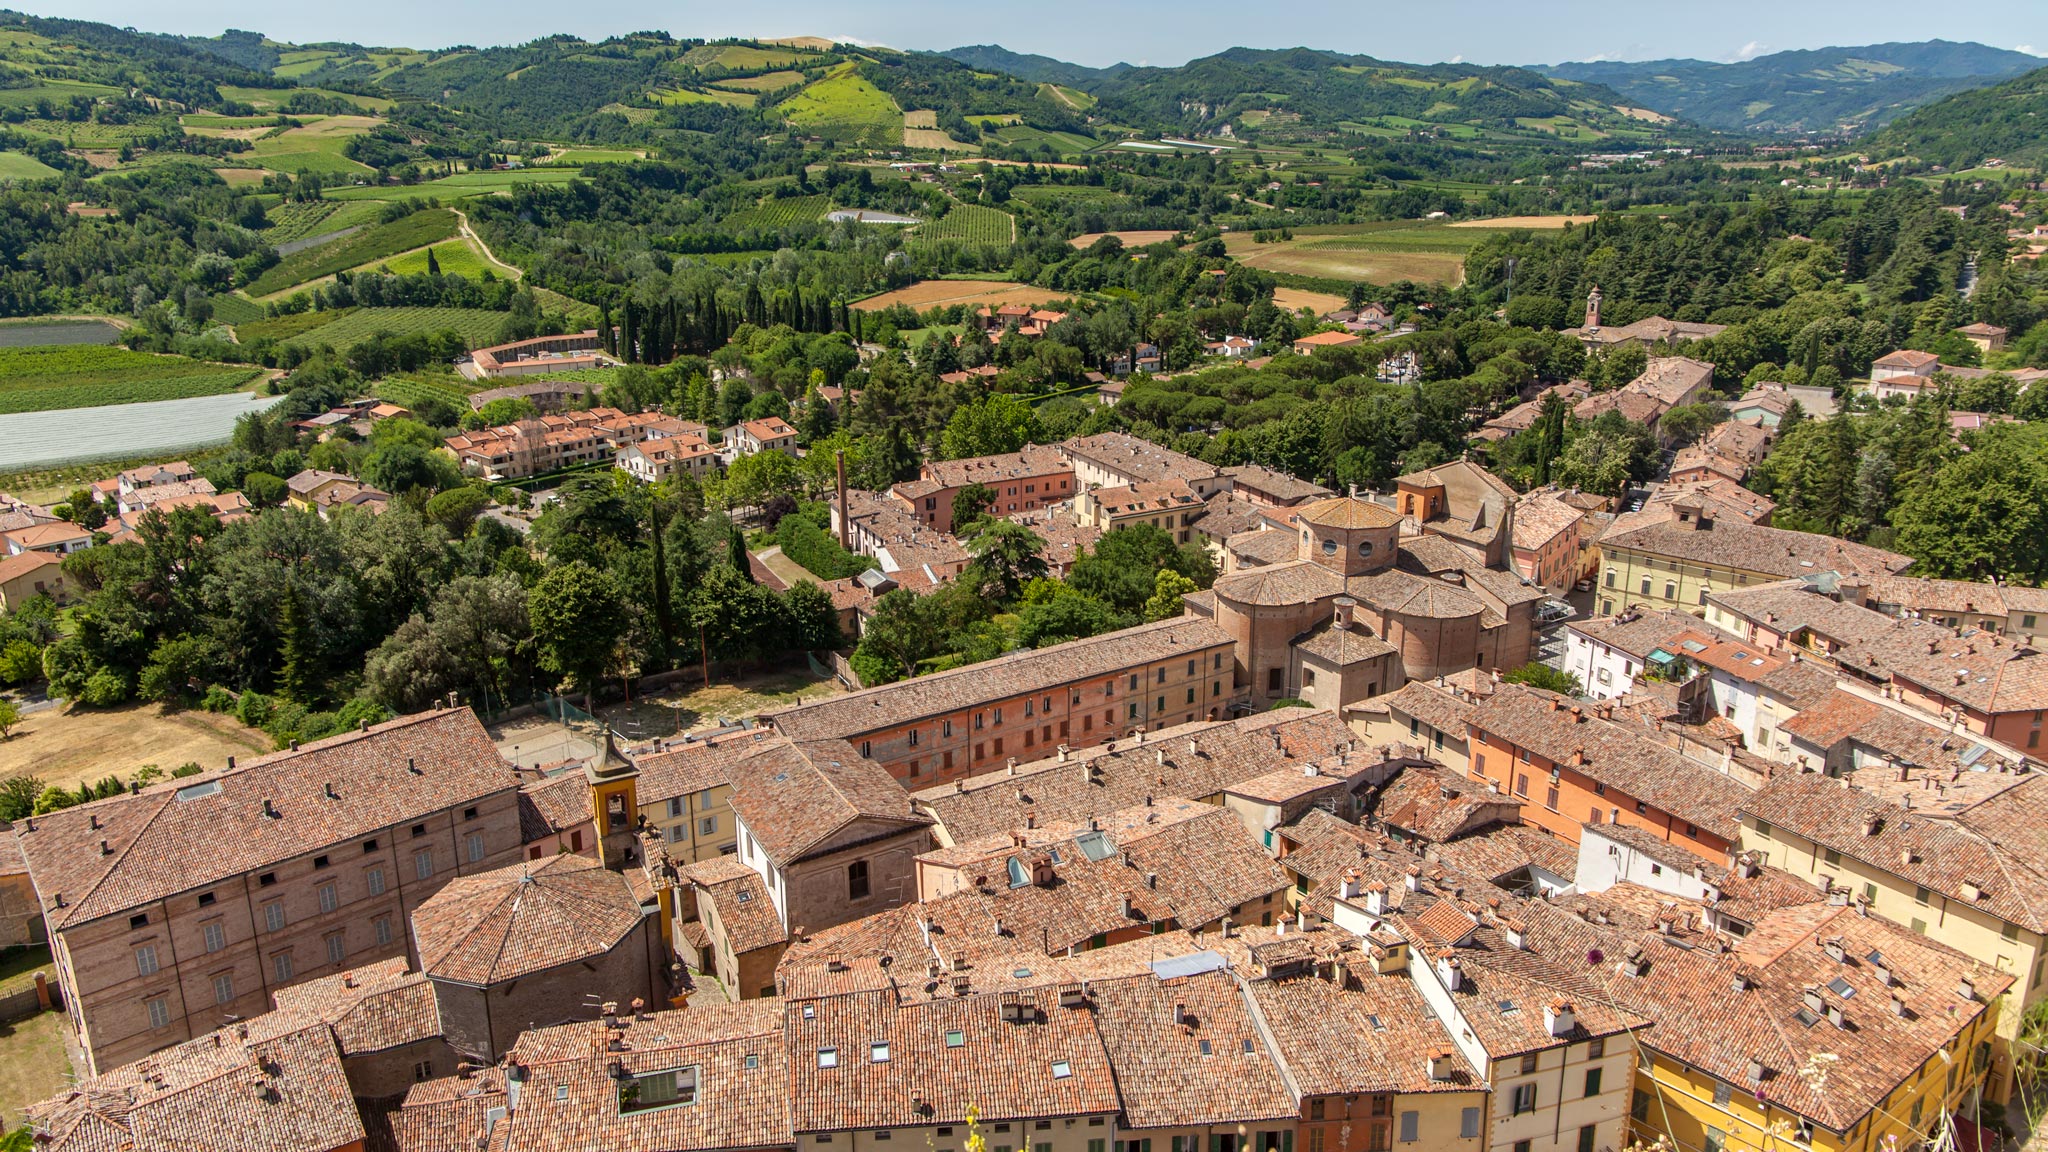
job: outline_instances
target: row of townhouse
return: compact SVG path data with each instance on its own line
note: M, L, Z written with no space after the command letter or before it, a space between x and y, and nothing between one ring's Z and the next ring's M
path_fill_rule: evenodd
M525 478L579 464L615 459L627 447L671 439L705 441L705 425L653 413L628 414L615 408L596 407L547 415L448 437L444 446L455 455L464 473L494 480Z

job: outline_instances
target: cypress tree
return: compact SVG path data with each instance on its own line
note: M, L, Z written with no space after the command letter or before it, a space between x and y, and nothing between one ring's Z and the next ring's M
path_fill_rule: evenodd
M754 579L750 566L743 531L735 524L728 527L728 563L745 579L751 583Z

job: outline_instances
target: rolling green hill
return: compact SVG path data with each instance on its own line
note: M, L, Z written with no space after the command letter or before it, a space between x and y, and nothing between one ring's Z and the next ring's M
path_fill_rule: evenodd
M1782 52L1732 64L1686 59L1631 62L1566 63L1541 70L1550 76L1609 86L1635 105L1719 129L1773 132L1805 132L1876 127L1944 95L1984 87L2040 66L2037 57L1973 43L1936 42L1902 43Z

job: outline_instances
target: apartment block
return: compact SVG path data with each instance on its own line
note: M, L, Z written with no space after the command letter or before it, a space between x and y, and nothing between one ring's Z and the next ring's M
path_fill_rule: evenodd
M1738 838L1737 808L1750 796L1749 790L1729 775L1689 760L1641 729L1612 720L1610 705L1584 706L1555 693L1504 683L1470 715L1471 775L1525 801L1520 819L1574 844L1583 824L1620 823L1638 826L1709 856L1722 854Z
M995 499L988 513L1002 518L1039 509L1075 498L1076 489L1074 469L1056 447L1028 444L1016 453L923 463L918 479L895 484L890 491L924 526L950 532L955 497L965 488L978 484L990 490Z
M794 740L844 740L913 788L993 771L1012 757L1038 759L1062 744L1074 749L1118 738L1143 727L1153 729L1203 719L1221 719L1234 697L1233 645L1230 636L1206 620L1175 618L770 712L763 719Z
M451 878L517 861L522 837L517 781L472 712L460 709L419 714L197 776L187 777L24 821L16 832L51 934L53 957L66 1008L93 1071L107 1069L268 1010L274 990L369 962L408 954L407 921L412 912Z

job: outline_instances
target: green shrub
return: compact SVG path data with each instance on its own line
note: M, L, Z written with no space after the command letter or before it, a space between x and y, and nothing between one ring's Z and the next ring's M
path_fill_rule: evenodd
M80 699L86 704L96 707L110 707L124 702L130 696L130 686L122 675L110 668L102 667L91 675L85 683Z
M225 714L234 712L237 707L237 697L231 692L218 684L208 688L201 701L202 709L209 712Z
M273 699L253 691L243 692L236 705L234 713L237 719L246 726L256 728L265 728L276 705Z
M817 515L808 509L783 517L775 535L784 555L824 581L855 576L875 565L871 559L846 550L818 520Z
M27 684L43 677L42 649L28 640L16 639L0 650L0 682L12 685Z

